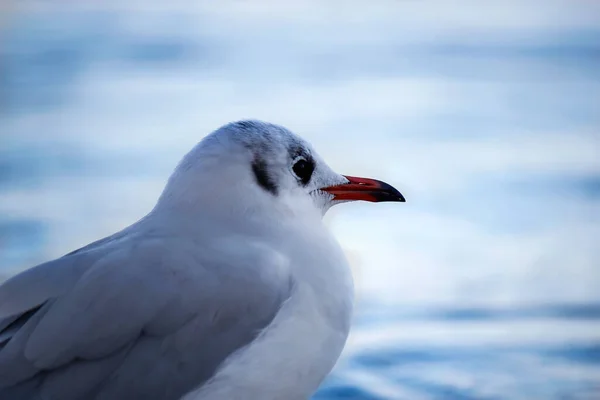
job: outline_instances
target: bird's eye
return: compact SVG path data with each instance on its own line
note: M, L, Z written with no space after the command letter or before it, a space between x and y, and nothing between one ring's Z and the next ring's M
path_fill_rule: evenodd
M299 180L305 185L309 182L311 177L314 170L314 162L310 161L303 158L299 158L294 164L292 168L294 173Z

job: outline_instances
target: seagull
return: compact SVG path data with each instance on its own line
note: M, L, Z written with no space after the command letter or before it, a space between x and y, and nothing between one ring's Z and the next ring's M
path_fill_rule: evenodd
M23 271L0 285L0 400L113 400L117 399L182 400L234 399L281 400L306 399L313 394L339 358L349 333L353 304L353 280L342 249L322 223L323 216L332 205L357 200L376 202L405 202L403 195L391 186L378 180L338 175L321 159L310 144L282 126L255 120L244 120L224 125L201 140L179 163L151 212L125 229L64 256Z

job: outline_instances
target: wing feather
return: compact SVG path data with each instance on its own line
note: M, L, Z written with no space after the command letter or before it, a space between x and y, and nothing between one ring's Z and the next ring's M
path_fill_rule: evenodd
M160 256L149 248L140 249L133 258L132 249L121 249L111 252L92 266L70 292L60 297L40 322L38 327L31 336L25 349L25 355L40 369L55 368L71 361L75 358L92 359L104 357L130 342L140 335L143 328L167 303L174 292L169 277L169 269L163 266Z
M137 239L120 241L118 246L105 243L95 256L90 255L94 250L74 253L51 264L63 281L48 271L30 273L23 277L16 277L8 287L0 286L0 297L10 300L10 295L16 295L16 289L42 288L46 294L31 297L17 296L15 303L2 309L10 319L19 309L21 313L32 312L24 319L3 320L6 337L4 344L0 344L0 400L7 399L15 393L29 393L21 399L72 400L130 398L176 399L209 379L223 361L236 350L248 343L270 323L289 294L290 275L282 272L286 260L277 253L270 257L264 255L264 248L233 252L226 257L211 258L203 254L196 242Z

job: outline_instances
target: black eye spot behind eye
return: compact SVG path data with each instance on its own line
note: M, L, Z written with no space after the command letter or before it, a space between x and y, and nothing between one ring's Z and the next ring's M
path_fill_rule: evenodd
M294 164L292 168L294 173L297 177L302 183L305 186L310 180L314 170L314 164L311 160L307 160L303 158L299 158Z
M252 164L252 169L254 173L256 181L262 188L276 196L278 194L277 186L273 180L269 175L267 171L267 166L265 162L261 159L257 158Z

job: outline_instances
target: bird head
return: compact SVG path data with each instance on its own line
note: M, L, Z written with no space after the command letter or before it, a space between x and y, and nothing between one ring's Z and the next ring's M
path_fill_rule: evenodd
M207 136L185 156L171 177L160 202L185 204L189 207L219 206L230 211L237 209L248 212L266 207L271 210L285 209L299 215L310 209L318 211L322 215L335 204L353 201L386 202L405 202L403 195L392 186L379 180L342 175L332 170L307 141L281 126L254 120L247 120L227 124Z

